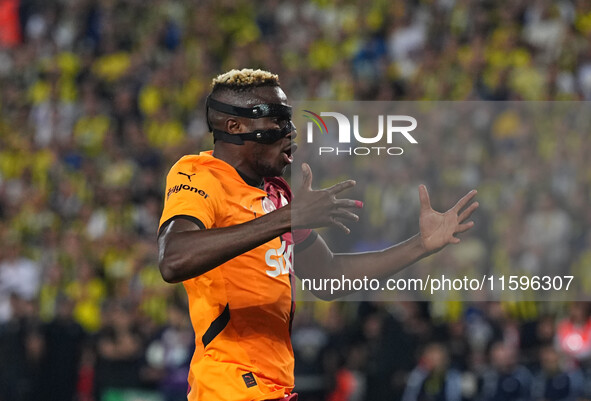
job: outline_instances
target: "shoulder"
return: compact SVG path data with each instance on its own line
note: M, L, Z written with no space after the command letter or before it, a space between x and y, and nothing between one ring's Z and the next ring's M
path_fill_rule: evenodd
M174 171L187 170L187 172L194 172L198 166L205 164L203 159L207 156L195 155L184 155L171 167L170 172Z
M211 199L210 196L214 193L219 196L222 187L218 175L213 173L209 160L211 156L193 155L186 155L181 158L173 165L168 173L166 181L167 195L167 200L172 193L187 192L193 192L207 199Z
M212 167L211 156L195 155L185 155L178 160L171 168L168 174L168 179L177 179L187 183L194 182L194 180L202 181L203 179L212 180Z

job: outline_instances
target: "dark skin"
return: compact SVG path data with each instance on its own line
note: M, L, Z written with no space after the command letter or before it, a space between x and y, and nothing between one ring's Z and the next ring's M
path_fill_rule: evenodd
M348 233L347 222L359 220L354 211L358 204L354 200L336 198L339 193L356 185L353 180L343 181L329 188L317 190L312 189L312 173L308 164L302 164L304 179L296 200L288 205L251 221L235 226L202 230L194 223L184 219L173 220L159 236L159 267L164 280L171 283L183 281L200 275L243 253L255 248L295 228L312 228L336 226ZM418 188L421 207L419 222L420 232L409 239L382 251L352 254L334 254L320 236L305 250L298 252L296 273L299 278L340 278L342 274L349 279L364 278L382 278L390 276L422 258L438 251L449 244L457 244L461 240L454 236L471 228L474 223L466 221L478 206L478 202L471 202L477 191L472 190L458 201L456 205L442 214L432 209L426 187L422 185ZM254 181L261 181L264 177L281 175L290 162L291 144L296 135L295 131L273 144L261 144L247 140L243 146L217 141L214 147L213 156L225 161ZM217 113L209 116L215 127L232 134L250 132L256 129L279 129L284 122L274 118L248 119ZM280 87L261 87L250 91L248 100L232 99L231 94L216 99L246 108L261 103L279 103L287 105L287 99ZM340 297L346 293L333 294L318 292L317 296L324 299ZM228 243L234 244L231 248L226 247Z

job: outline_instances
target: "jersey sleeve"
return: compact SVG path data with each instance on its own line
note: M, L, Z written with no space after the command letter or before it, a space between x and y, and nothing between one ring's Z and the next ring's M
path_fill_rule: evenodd
M205 167L198 165L188 157L184 157L171 168L166 180L166 189L164 199L164 206L159 225L158 234L175 218L185 218L194 222L202 229L212 228L215 224L219 201L222 193L219 183Z

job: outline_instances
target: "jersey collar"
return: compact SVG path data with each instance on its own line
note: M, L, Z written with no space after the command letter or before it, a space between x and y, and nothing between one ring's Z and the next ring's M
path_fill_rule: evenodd
M198 154L201 156L205 156L211 158L217 165L219 162L219 166L224 168L226 170L231 170L231 172L236 174L236 178L242 181L246 184L250 186L264 191L264 180L258 181L251 178L245 175L240 171L235 168L226 162L220 159L215 158L212 154L214 150L210 150L206 151L203 151Z

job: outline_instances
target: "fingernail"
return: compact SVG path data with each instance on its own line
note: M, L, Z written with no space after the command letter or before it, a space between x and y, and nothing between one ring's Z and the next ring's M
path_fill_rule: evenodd
M361 209L362 207L363 209L363 205L364 205L362 201L357 200L356 199L355 204L356 207Z

